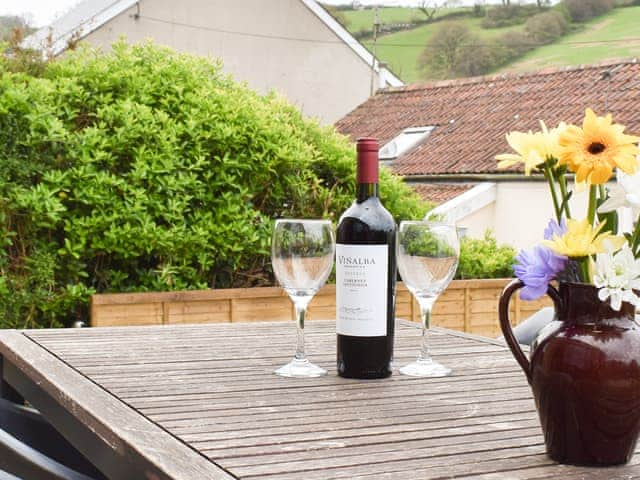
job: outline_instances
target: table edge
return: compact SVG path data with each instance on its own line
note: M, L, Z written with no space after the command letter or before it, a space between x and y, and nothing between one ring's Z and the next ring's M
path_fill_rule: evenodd
M11 385L47 417L47 404L33 397L34 387L50 398L87 428L122 460L128 459L139 462L142 469L138 472L151 479L194 479L230 480L236 478L117 398L54 355L22 331L16 330L0 330L0 354L3 358L5 373L22 385ZM60 419L48 418L54 426L73 443L74 432L70 431L70 426ZM113 456L98 460L92 459L100 469L109 471ZM29 383L32 387L31 392L24 391ZM82 452L85 445L74 444ZM146 441L140 442L141 435L146 436ZM187 477L184 472L190 472ZM20 374L25 378L19 379ZM30 382L22 383L26 379Z

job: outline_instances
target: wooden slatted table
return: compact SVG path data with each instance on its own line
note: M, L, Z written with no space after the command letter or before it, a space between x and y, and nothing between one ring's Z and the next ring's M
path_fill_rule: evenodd
M385 380L363 381L342 379L335 376L335 322L309 322L306 331L309 358L329 369L329 376L315 379L286 379L273 376L272 370L289 360L294 349L295 335L293 322L0 332L0 352L3 358L3 377L40 411L111 479L233 479L305 480L339 478L348 479L404 479L468 478L481 479L640 479L640 454L626 466L604 469L559 466L546 457L532 396L523 374L505 347L494 341L439 329L431 331L433 356L454 369L454 376L438 379L415 379L396 374ZM420 331L415 324L399 322L396 340L396 364L412 360L418 348Z

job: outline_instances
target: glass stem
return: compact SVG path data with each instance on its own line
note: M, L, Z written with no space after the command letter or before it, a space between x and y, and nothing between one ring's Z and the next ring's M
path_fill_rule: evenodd
M420 299L420 306L422 321L422 336L421 349L419 354L418 361L426 361L430 360L430 356L428 344L428 337L427 333L430 328L431 313L435 298L433 299Z
M296 304L295 307L296 320L297 332L297 344L295 356L296 360L305 360L306 357L305 353L304 336L304 325L307 308L307 305L300 305Z

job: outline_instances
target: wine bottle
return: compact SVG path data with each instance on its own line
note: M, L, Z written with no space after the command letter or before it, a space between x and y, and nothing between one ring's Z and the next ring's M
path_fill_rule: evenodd
M336 240L336 302L337 334L337 365L338 375L350 378L383 378L392 375L392 365L394 333L396 267L396 225L392 216L383 206L379 197L378 174L378 140L373 138L362 138L357 140L357 189L355 202L342 214L338 224Z

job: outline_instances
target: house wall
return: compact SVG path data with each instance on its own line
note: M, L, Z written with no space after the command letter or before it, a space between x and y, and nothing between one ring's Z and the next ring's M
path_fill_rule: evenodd
M542 239L544 230L550 219L554 217L553 206L547 184L543 182L498 182L497 186L496 199L494 203L487 206L458 221L459 225L468 227L468 235L475 238L481 238L487 228L491 228L498 242L508 244L518 249L531 247ZM586 214L587 196L586 192L574 192L570 205L574 217L583 219Z
M493 230L495 235L495 225L496 205L495 202L487 205L465 217L457 222L458 226L465 227L467 236L473 238L483 238L485 230L489 229Z
M85 37L85 41L107 47L123 35L132 43L150 39L179 51L220 58L224 61L224 70L262 93L274 89L283 94L307 115L318 118L323 124L332 124L368 98L370 93L371 69L363 60L299 0L181 0L140 0L139 5L140 18L135 19L136 7L127 10Z

